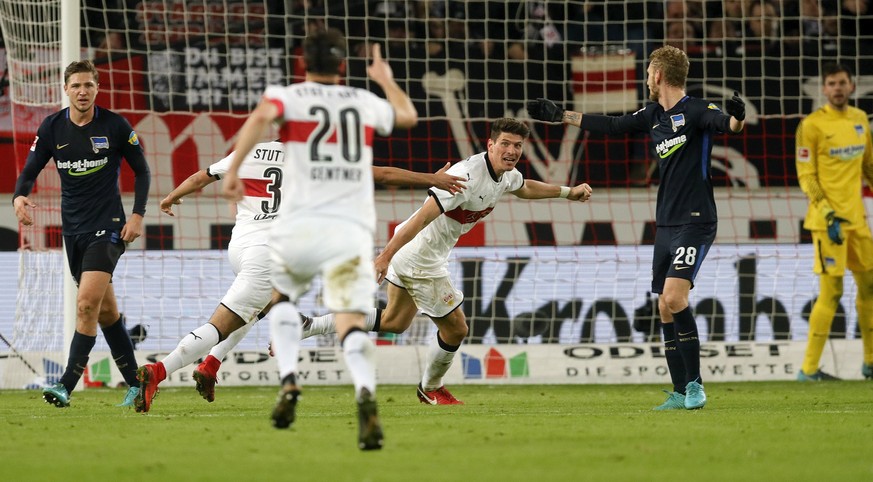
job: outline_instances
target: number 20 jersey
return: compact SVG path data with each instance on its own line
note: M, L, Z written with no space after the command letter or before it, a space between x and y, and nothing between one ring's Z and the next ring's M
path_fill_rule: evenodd
M231 237L231 244L240 247L259 245L267 245L269 230L283 200L283 170L284 151L282 143L273 141L256 144L239 169L239 177L244 186L244 197L236 205L236 218ZM206 171L210 176L220 179L228 170L233 154L209 166Z
M343 219L360 224L373 233L376 223L372 169L374 134L386 136L391 133L395 119L394 109L389 102L364 89L340 85L303 82L284 87L272 86L266 89L264 96L279 108L283 122L280 127L280 139L285 146L284 178L288 187L279 212L283 220L301 216Z

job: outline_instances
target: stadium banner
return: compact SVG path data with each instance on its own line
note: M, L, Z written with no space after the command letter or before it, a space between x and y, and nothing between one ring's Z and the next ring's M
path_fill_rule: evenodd
M670 380L661 345L657 343L627 343L623 344L518 345L462 345L445 379L447 385L481 384L670 384ZM701 345L702 378L707 382L785 381L795 379L804 355L805 341L774 341L770 342L709 342ZM219 371L219 391L221 386L268 386L281 384L276 362L266 351L233 351L224 361ZM379 383L415 385L421 380L428 346L379 346L377 350L377 374ZM340 347L305 347L301 349L298 379L303 386L352 384ZM4 382L2 388L36 388L56 382L61 375L63 363L60 354L26 353L23 358L33 367L44 367L49 375L41 377L24 367L14 367L23 360L14 355L0 355L0 378ZM860 340L831 340L826 347L821 361L829 373L846 380L862 379L860 368L863 360ZM86 387L116 386L123 381L108 352L93 352L82 383ZM194 387L191 365L173 374L163 383L163 387ZM137 354L139 363L153 363L167 354L139 350Z

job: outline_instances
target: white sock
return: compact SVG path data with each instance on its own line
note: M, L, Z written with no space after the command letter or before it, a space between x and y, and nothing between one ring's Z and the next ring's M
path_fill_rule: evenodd
M360 398L361 389L366 388L369 392L375 396L376 386L375 345L366 332L356 330L349 333L343 340L342 345L345 360L351 376L355 389L356 398Z
M276 358L280 376L280 380L293 373L296 375L298 367L298 360L302 330L301 322L297 308L290 302L281 302L273 307L270 313L270 331L273 351Z
M303 332L303 339L318 335L323 335L336 333L336 329L333 312L325 315L311 318L312 320L310 327ZM366 331L374 331L376 320L380 311L373 307L365 316L363 329Z
M442 380L452 364L456 351L447 351L441 347L437 339L438 333L431 341L429 345L426 364L421 382L422 388L426 391L436 390L444 385Z
M224 360L227 355L248 333L254 324L255 322L253 321L234 331L223 341L212 348L209 353L211 355L220 361Z
M174 372L194 362L205 354L219 342L219 334L218 329L213 325L208 323L199 327L184 337L170 354L162 360L168 378Z

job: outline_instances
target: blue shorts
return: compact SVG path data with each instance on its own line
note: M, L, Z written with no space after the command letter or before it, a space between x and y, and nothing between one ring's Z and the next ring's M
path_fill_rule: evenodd
M662 294L666 278L679 278L689 280L693 288L693 281L706 255L714 241L717 229L717 223L689 224L677 226L657 226L654 247L652 270L652 293Z
M121 239L119 231L102 230L92 233L64 236L67 256L70 270L78 286L82 273L88 271L100 271L112 274L118 262L126 247L125 242Z

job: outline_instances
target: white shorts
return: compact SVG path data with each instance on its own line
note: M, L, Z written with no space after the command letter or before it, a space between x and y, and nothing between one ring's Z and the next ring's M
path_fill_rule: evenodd
M337 219L297 218L275 224L271 230L270 244L273 263L271 279L274 287L280 292L295 301L309 290L312 279L319 274L323 276L325 306L333 312L345 312L366 313L375 306L375 272L373 268L373 236L371 232L359 224Z
M408 269L400 263L395 270L395 265L392 261L384 278L389 282L407 291L419 309L426 315L432 318L441 318L447 315L462 304L464 297L462 292L454 287L447 270L440 270L436 277L426 276L417 269ZM398 273L398 269L404 273Z
M235 247L232 243L227 250L231 266L236 275L232 284L221 301L224 306L242 318L245 323L250 323L258 319L258 315L269 302L271 298L270 267L269 248L265 245L258 245L242 247Z

